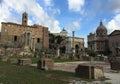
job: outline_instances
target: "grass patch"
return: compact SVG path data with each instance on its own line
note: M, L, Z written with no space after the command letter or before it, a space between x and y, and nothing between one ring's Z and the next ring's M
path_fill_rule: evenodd
M77 60L73 59L74 60L69 59L65 59L53 58L54 62L72 62L79 61L81 60Z
M40 58L37 58L34 57L30 58L32 61L32 63L37 63L38 62ZM13 58L20 59L25 58L29 58L27 57L20 57L16 56L13 56L9 57L10 59Z
M0 62L0 83L7 84L66 84L69 82L67 81L73 80L78 78L74 77L74 73L61 71L46 71L37 69L32 67L26 66L19 66L11 64Z
M32 63L37 63L40 59L41 58L37 58L33 57L32 59L31 57Z
M81 61L79 60L72 59L74 60L68 59L63 59L57 58L53 58L54 62L60 63L61 62L70 62ZM31 57L32 63L37 63L38 62L40 58L37 58L33 57L32 59ZM19 59L26 58L24 57L11 56L10 58L14 58Z

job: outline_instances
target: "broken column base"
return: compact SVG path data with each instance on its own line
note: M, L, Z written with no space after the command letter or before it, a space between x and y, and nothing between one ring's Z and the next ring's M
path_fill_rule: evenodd
M86 64L79 64L77 68L75 70L75 75L78 77L88 79L93 79L98 80L104 77L103 67L99 66L92 65Z

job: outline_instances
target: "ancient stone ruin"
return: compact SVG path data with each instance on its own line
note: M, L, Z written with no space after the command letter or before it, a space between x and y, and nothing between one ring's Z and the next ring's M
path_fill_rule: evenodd
M19 59L18 62L19 65L30 65L32 63L30 58L25 58L23 59Z
M120 48L116 48L116 52L117 52L116 56L111 56L109 57L110 65L112 70L120 70L120 55L119 51L120 53Z
M99 66L92 65L86 64L79 64L77 68L75 70L75 75L78 77L88 79L93 79L97 80L103 78L104 76L103 67Z
M54 61L51 59L46 58L42 58L42 59L38 61L37 66L37 68L46 70L51 69L53 69L54 65Z
M12 63L17 64L18 63L18 59L16 58L10 58L6 61L9 63Z

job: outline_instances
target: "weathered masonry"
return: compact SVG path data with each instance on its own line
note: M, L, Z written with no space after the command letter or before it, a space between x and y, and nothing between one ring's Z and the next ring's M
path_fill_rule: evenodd
M25 11L22 16L22 24L20 24L8 22L7 23L3 22L2 23L1 31L0 36L0 45L3 46L9 47L20 48L27 46L31 48L32 49L48 49L49 47L49 41L48 28L40 25L35 25L37 24L30 26L26 23L28 23L28 15Z

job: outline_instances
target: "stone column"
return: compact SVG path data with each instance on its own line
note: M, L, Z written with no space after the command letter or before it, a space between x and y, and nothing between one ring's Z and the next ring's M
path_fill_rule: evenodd
M73 58L75 54L75 50L74 41L74 35L75 31L72 31L72 37L73 35L72 40L72 50Z
M76 31L72 31L72 37L73 35L72 39L73 37L72 42L72 46L74 49L74 32Z
M25 46L30 46L30 36L31 32L30 31L26 31L25 36L26 37Z
M60 49L58 47L57 53L57 57L61 56L60 55Z
M35 53L35 38L33 38L33 50Z

